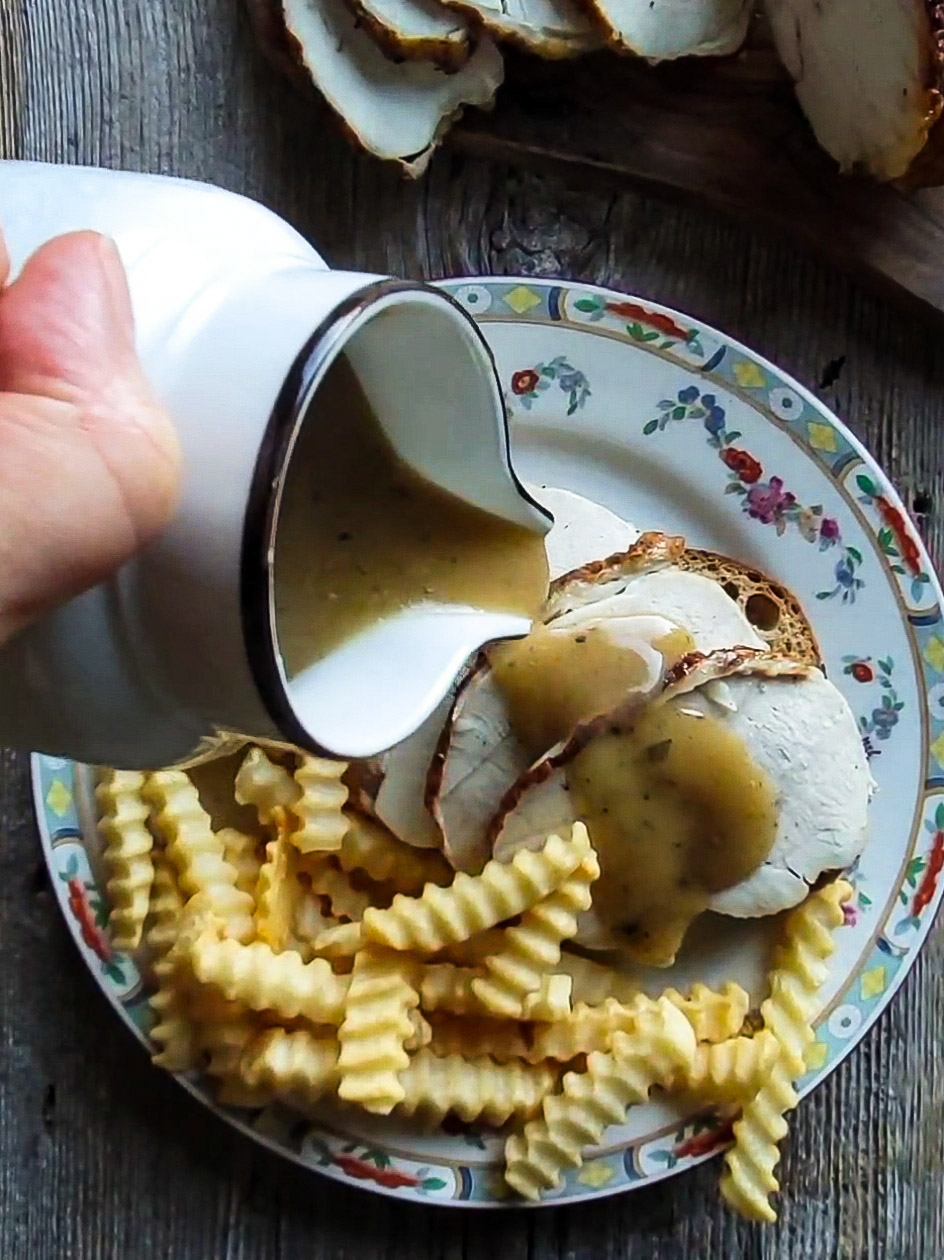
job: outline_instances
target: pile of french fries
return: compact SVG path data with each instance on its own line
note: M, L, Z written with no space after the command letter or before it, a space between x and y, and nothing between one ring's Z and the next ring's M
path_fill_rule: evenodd
M348 808L342 764L251 746L235 775L234 798L255 810L265 839L215 824L186 771L100 771L96 789L115 949L139 953L152 983L154 1061L174 1073L201 1068L226 1106L262 1107L277 1099L305 1109L326 1097L380 1115L408 1116L433 1129L450 1114L465 1122L506 1128L505 1179L514 1192L533 1201L554 1190L613 1126L655 1089L682 1096L694 1106L717 1105L739 1111L720 1186L726 1202L747 1218L772 1222L779 1146L804 1068L829 958L851 888L840 879L814 893L786 918L758 1028L747 1024L749 997L737 984L645 997L630 977L568 950L580 913L589 908L599 867L586 827L577 822L569 836L549 835L539 850L522 849L509 863L489 862L477 877L454 872L439 852L407 846L371 819Z

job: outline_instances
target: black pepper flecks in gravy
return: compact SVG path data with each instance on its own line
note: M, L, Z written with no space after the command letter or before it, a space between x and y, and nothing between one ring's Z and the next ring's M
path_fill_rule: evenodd
M601 875L593 890L593 909L633 960L655 966L671 964L692 921L707 908L712 895L745 880L771 853L777 826L777 793L768 775L753 759L744 741L722 721L681 699L650 706L628 730L600 736L589 743L568 767L567 781L600 859Z

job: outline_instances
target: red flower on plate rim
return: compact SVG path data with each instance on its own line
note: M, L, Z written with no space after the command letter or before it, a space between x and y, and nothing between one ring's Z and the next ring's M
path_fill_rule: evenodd
M370 1181L383 1187L395 1189L418 1186L420 1182L418 1178L410 1174L405 1174L389 1169L380 1168L369 1162L356 1156L345 1154L337 1154L332 1157L334 1162L341 1170L354 1179Z
M760 462L747 451L729 446L720 452L720 457L727 467L735 473L741 482L748 484L754 484L759 480L763 472L763 468Z
M869 663L865 661L856 661L850 666L848 671L855 680L860 683L868 683L874 681L876 675L874 667Z
M515 372L511 379L511 388L513 393L517 395L526 395L534 392L540 381L539 373L533 369L526 369Z
M89 899L88 890L80 879L74 877L67 880L69 906L79 926L82 938L90 950L104 963L109 963L113 957L113 950L105 935L99 926Z
M623 301L606 303L606 309L608 313L619 317L637 321L655 329L668 337L687 340L689 336L689 330L683 328L667 315L651 311L634 303Z

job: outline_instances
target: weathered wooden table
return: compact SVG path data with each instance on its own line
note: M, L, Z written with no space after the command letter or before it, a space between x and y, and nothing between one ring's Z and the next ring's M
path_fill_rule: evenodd
M786 1150L780 1224L764 1231L736 1224L719 1206L714 1164L655 1188L584 1207L536 1212L471 1213L398 1205L298 1171L235 1136L148 1064L85 975L52 900L36 846L24 756L5 754L0 759L0 1252L1 1260L327 1260L331 1258L584 1258L756 1260L942 1260L944 1246L944 923L937 929L899 997L866 1041L797 1114ZM323 108L293 94L259 58L235 0L0 0L0 155L97 164L199 177L259 198L311 236L332 263L414 276L483 273L561 275L608 284L676 305L742 339L813 387L870 445L914 510L937 560L944 545L944 358L941 331L874 300L838 274L707 213L676 209L591 179L579 164L535 174L508 164L444 152L423 184L411 185L347 150ZM565 102L569 70L558 69L561 100Z

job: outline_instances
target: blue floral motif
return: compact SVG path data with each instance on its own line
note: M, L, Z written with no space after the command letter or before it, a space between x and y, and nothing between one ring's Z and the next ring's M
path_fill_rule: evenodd
M558 356L546 363L538 363L534 367L518 370L511 375L510 393L526 410L530 410L537 398L555 383L568 397L567 415L571 416L584 406L591 395L590 385L584 373L572 366L564 356Z
M816 593L819 600L839 598L842 603L852 603L865 583L858 575L863 556L854 546L843 547L839 522L825 514L822 504L804 506L784 485L782 478L773 475L763 480L764 467L750 452L734 445L743 434L726 428L726 413L713 392L702 393L695 384L678 389L675 400L664 398L657 403L658 415L643 425L643 434L648 436L664 430L672 422L700 420L708 436L706 440L729 470L725 494L740 496L745 515L765 525L772 525L779 537L792 525L804 540L823 551L839 546L841 554L834 567L834 586Z
M881 690L880 703L867 715L859 715L858 723L867 755L870 759L881 754L881 749L876 747L875 741L885 742L899 722L904 703L899 697L893 681L894 662L891 656L875 660L870 656L843 656L843 673L862 685L877 682Z

